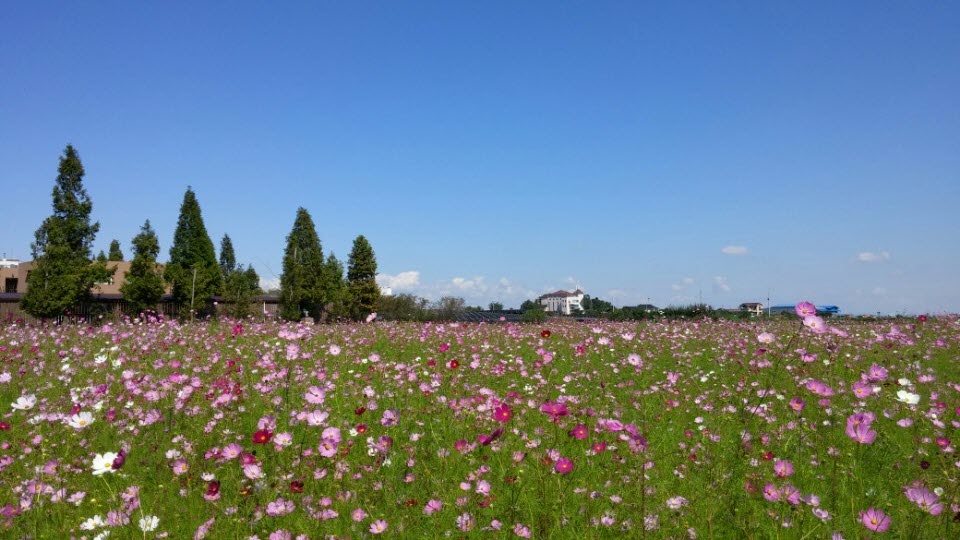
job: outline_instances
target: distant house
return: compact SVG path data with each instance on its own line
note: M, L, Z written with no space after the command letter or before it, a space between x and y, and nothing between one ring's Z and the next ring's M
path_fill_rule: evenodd
M757 302L746 302L739 305L739 311L748 313L752 316L759 316L763 314L764 308L764 304Z
M14 293L23 294L28 290L27 277L32 270L35 263L31 261L19 263L15 265L6 267L0 267L0 281L4 293ZM95 283L90 292L96 297L100 295L118 295L132 264L127 261L109 261L106 268L112 272L104 282ZM166 291L169 292L169 286Z
M840 314L840 308L835 305L816 305L817 315L826 316L835 316ZM778 305L770 307L770 315L776 315L784 313L795 313L795 308L796 304L786 304L782 305Z
M634 306L624 306L622 309L625 311L641 311L649 313L658 312L660 308L654 305L650 304L641 304Z
M578 288L572 292L561 290L556 291L540 296L537 300L539 304L543 306L545 311L560 313L566 315L570 315L575 311L582 310L582 303L584 296L584 292Z

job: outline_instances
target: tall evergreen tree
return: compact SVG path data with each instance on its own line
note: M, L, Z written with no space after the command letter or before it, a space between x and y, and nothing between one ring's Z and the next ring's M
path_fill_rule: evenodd
M109 247L108 261L124 261L124 256L121 250L119 240L113 239Z
M252 303L255 296L261 293L258 274L249 264L246 269L238 268L229 274L225 281L224 288L224 298L227 303L227 309L231 316L239 319L252 313Z
M322 308L322 299L321 291L324 261L321 245L312 219L308 211L302 207L298 209L292 230L288 236L283 262L283 271L281 277L281 316L288 320L299 320L305 312L312 317L318 317Z
M235 253L233 245L229 235L225 234L224 235L221 241L219 263L221 271L225 280L231 274L237 269Z
M181 304L184 315L189 315L191 310L200 315L212 313L211 297L221 291L223 280L216 256L213 244L207 232L203 221L200 207L193 191L188 187L181 206L178 222L170 252L170 261L165 268L164 279L173 286L172 292L174 301Z
M101 249L95 258L95 261L99 262L104 263L108 262L108 258L106 253Z
M344 266L331 251L324 264L323 274L321 287L323 304L328 316L336 317L340 316L349 315L348 295L346 285L344 278Z
M53 214L45 219L35 233L35 239L31 246L34 263L32 270L27 276L27 290L21 302L21 307L30 314L42 318L54 317L64 314L68 309L89 299L91 286L99 279L104 279L106 268L103 263L91 264L91 248L99 228L99 222L91 222L92 203L82 183L85 172L78 154L72 145L67 145L59 163L58 175L52 193Z
M377 264L372 247L363 235L359 235L355 240L348 260L347 283L349 297L350 313L352 317L359 320L365 317L376 309L376 303L380 296L380 290L375 280L377 269Z
M148 219L141 228L139 234L133 238L132 243L134 254L129 271L121 288L121 292L131 312L137 314L150 309L155 309L164 292L164 285L161 271L157 261L160 251L160 247L158 239Z

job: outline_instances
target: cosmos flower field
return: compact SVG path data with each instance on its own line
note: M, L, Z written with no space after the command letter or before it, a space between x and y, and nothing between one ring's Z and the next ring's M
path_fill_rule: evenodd
M705 322L583 323L553 320L538 324L429 324L377 322L334 326L225 321L191 324L155 319L94 326L0 326L0 538L64 538L514 538L959 538L960 522L960 325L954 316L880 322L814 320L797 318L756 322Z

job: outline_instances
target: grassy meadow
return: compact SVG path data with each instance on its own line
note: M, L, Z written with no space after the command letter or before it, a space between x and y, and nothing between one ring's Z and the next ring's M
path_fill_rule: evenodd
M706 322L580 323L558 319L539 324L424 324L379 322L331 326L226 321L190 324L155 319L93 326L0 326L0 538L462 538L960 538L960 458L955 451L960 423L960 325L955 317L878 322L826 321L826 326L807 325L799 318L756 322Z

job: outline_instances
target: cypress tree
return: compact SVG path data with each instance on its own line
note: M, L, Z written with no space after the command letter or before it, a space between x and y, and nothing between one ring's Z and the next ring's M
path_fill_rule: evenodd
M189 315L191 311L200 314L212 314L212 296L221 291L223 280L216 256L213 244L207 232L203 221L200 207L193 191L188 187L181 206L178 222L170 252L170 261L165 269L164 279L173 286L172 292L174 301L181 304L183 315Z
M365 317L376 309L376 303L380 296L380 291L375 279L377 271L377 264L372 247L363 235L359 235L355 240L348 260L347 285L349 296L350 313L353 318L358 320Z
M95 259L97 262L106 263L108 260L107 254L102 250L101 249Z
M258 274L249 264L246 269L238 268L231 272L225 281L224 290L224 297L228 304L228 311L234 318L242 318L252 313L252 302L255 296L261 293Z
M288 320L299 320L305 312L315 318L319 316L323 299L321 294L322 278L324 267L324 260L321 245L312 219L308 211L302 207L298 209L292 230L288 236L283 262L283 271L281 277L281 316Z
M120 243L115 239L113 239L109 247L108 261L123 261L124 257L120 247Z
M223 276L225 280L237 269L235 253L233 245L229 235L225 234L224 235L221 241L219 263Z
M162 275L157 260L160 250L159 241L148 219L141 228L139 234L133 238L132 243L134 254L129 271L121 288L122 293L130 311L135 314L155 308L163 295L164 287Z
M21 301L21 307L31 315L42 318L55 317L63 314L69 309L89 299L91 286L99 279L105 279L106 268L103 263L91 264L91 248L99 228L99 222L91 222L92 203L82 183L85 172L78 154L72 145L67 145L60 159L58 173L52 193L53 214L45 219L35 233L35 240L31 245L34 266L27 276L27 291Z
M321 288L323 295L323 302L328 315L335 316L348 315L348 298L346 286L344 279L344 269L343 265L332 252L324 263L323 280Z

